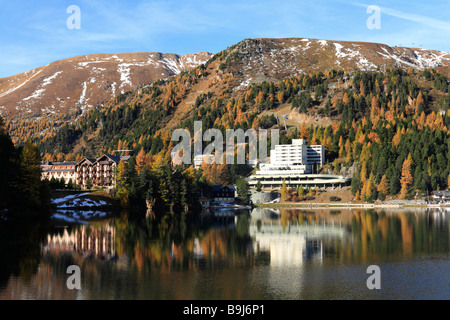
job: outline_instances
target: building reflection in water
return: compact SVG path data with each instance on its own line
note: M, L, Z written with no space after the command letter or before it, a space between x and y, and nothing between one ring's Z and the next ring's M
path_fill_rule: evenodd
M193 226L180 221L173 223L162 222L151 224L150 220L136 221L124 217L109 221L60 229L47 236L41 246L42 252L41 259L36 259L37 271L29 276L11 276L4 289L0 289L0 299L22 298L33 299L116 299L141 297L145 299L195 299L222 298L238 299L257 297L283 299L336 297L335 293L340 291L340 282L328 281L336 279L352 279L353 274L348 271L362 266L364 270L370 264L401 261L396 266L405 266L408 271L416 267L416 257L434 257L445 263L450 251L450 212L445 208L412 208L400 209L385 210L341 209L284 209L278 210L256 209L251 212L224 211L200 217L203 222ZM67 275L66 270L71 263L81 266L84 291L79 292L68 290L66 286ZM358 290L361 284L349 281L348 286ZM19 266L27 264L31 260L26 256Z
M250 236L254 239L254 250L257 252L268 252L270 255L270 267L296 267L300 266L306 261L322 262L324 254L323 238L338 237L343 237L346 232L345 228L340 224L328 224L324 222L320 224L305 222L301 224L297 220L284 222L279 215L279 211L267 209L254 209L252 212L252 217L249 229Z
M72 253L77 253L84 257L93 256L99 259L104 259L109 260L116 257L115 246L115 227L114 222L109 222L109 223L94 227L89 225L79 225L76 229L69 231L66 226L62 234L47 234L47 241L40 246L43 253L57 253L61 252Z
M298 211L259 209L253 209L251 215L251 222L249 228L249 233L253 240L254 251L259 255L264 254L268 257L266 262L267 270L265 279L268 291L281 299L291 299L302 295L309 282L314 281L306 275L311 268L320 273L324 268L321 266L325 263L329 239L342 239L349 230L339 222L329 222L304 219L299 219ZM317 288L322 286L320 279Z

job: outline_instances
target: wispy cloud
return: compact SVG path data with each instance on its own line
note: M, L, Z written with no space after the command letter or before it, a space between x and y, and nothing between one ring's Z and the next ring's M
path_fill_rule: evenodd
M450 32L450 22L444 21L433 18L420 15L407 13L403 12L393 9L389 8L381 7L381 12L388 15L402 19L410 21L419 23L436 29L440 29L445 31Z
M441 20L434 18L422 15L409 13L398 10L391 8L379 6L382 14L384 14L401 19L418 23L432 28L439 29L445 31L450 32L450 22ZM368 8L369 4L365 4L354 2L349 3L360 7Z
M0 77L28 70L53 61L79 55L103 52L113 53L143 51L175 52L181 54L200 51L218 52L245 38L266 38L299 37L335 40L347 40L380 42L392 45L416 43L430 48L449 51L450 22L446 15L450 9L449 3L441 0L433 10L427 3L399 0L392 4L386 0L287 0L283 1L269 0L182 0L132 0L128 1L116 0L50 0L43 2L31 0L6 2L0 13L0 40L3 45L0 54ZM366 9L369 5L357 1L378 2L382 13L382 29L373 31L366 28ZM81 30L69 30L66 25L67 7L74 3L81 7Z

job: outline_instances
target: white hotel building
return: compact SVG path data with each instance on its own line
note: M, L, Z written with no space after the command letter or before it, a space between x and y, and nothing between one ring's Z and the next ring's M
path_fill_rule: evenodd
M301 185L304 187L331 187L347 185L350 183L350 179L341 176L325 174L316 174L314 168L325 164L325 148L321 145L306 145L304 139L293 139L291 145L276 145L274 149L270 151L270 164L261 164L260 169L253 175L249 179L249 185L255 187L259 180L263 188L274 189L280 188L284 180L288 188L296 188Z
M279 173L279 170L289 170L296 173L303 174L308 174L312 173L314 164L324 165L325 161L325 150L323 145L306 145L304 139L293 139L291 145L276 145L274 150L271 151L270 156L270 164L262 164L260 169L265 171L265 173Z

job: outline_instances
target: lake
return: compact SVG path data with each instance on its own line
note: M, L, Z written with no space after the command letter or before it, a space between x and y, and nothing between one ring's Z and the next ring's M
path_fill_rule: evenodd
M44 225L34 224L2 230L0 249L2 264L0 271L0 299L91 300L276 300L339 299L450 299L450 212L442 208L428 208L376 210L356 209L256 209L251 210L206 212L194 219L168 217L159 222L149 218L134 218L124 212L113 218L82 224L60 221ZM80 289L69 289L67 283L72 274L66 272L69 266L79 266ZM381 289L368 289L368 283L373 274L367 269L373 265L380 267L377 280Z

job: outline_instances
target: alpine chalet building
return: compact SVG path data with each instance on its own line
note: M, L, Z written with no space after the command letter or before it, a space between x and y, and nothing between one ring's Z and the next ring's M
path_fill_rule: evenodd
M127 162L130 156L115 156L106 154L96 159L90 158L86 158L82 160L75 165L76 184L81 186L82 188L86 188L88 184L89 180L93 187L99 187L105 189L115 189L116 185L116 169L121 160Z
M71 179L74 184L81 186L83 188L87 188L89 180L93 188L102 188L108 190L115 189L116 185L116 170L120 161L128 161L131 156L115 156L106 154L98 158L85 158L78 162L45 162L41 164L42 172L42 179L46 179L50 180L55 177L58 181L63 177L65 182L67 185Z

